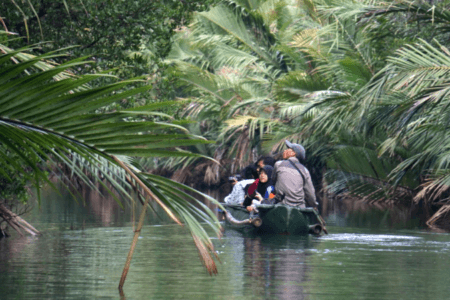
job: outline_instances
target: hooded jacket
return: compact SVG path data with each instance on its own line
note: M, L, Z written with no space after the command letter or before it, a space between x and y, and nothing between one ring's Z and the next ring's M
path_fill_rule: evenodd
M272 181L273 167L268 165L267 165L262 168L267 175L268 177L268 181L264 183L260 182L258 178L255 182L257 185L253 184L248 188L248 192L243 204L246 207L252 204L252 201L255 197L257 191L264 199L268 199L271 197L270 194L274 194L275 192L274 186Z

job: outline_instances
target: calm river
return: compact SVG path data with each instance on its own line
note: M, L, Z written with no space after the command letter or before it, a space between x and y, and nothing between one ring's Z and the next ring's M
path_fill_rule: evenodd
M197 251L187 231L150 213L141 235L124 288L124 299L415 299L448 299L450 292L450 234L431 232L416 227L415 222L389 211L365 208L351 213L341 213L332 208L327 216L329 235L318 237L274 236L246 236L226 229L223 238L213 240L220 259L218 276L209 276L200 262ZM0 240L0 299L121 299L117 288L133 235L129 210L122 212L115 203L90 194L85 205L77 204L63 193L44 192L40 210L36 208L25 218L44 233L42 237L18 236Z

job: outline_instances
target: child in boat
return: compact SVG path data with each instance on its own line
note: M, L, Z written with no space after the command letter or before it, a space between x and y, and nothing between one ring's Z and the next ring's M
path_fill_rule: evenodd
M224 198L224 202L228 204L235 204L242 205L246 194L245 187L250 185L254 182L256 177L259 177L255 167L253 165L249 165L244 169L242 173L244 180L239 180L241 181L235 180L232 184L234 185L232 191L229 195Z
M259 174L259 178L258 182L256 186L253 184L248 187L248 192L246 196L243 204L246 209L250 212L254 210L254 206L251 204L259 204L265 200L269 200L274 198L275 194L275 189L271 179L272 175L273 168L272 166L266 165L260 169Z
M249 189L252 192L250 193L251 195L255 189L256 191L257 186L259 182L259 178L257 178L259 173L259 172L264 166L268 165L272 167L274 167L274 165L276 161L273 157L269 156L263 156L259 158L258 159L255 164L255 167L257 171L257 175L255 176L256 180L249 186L246 186L245 188L245 192L247 193ZM269 177L269 181L271 178L272 177Z

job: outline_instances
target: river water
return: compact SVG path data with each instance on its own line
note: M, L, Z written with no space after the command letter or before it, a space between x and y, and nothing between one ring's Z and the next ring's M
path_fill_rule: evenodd
M44 234L39 237L13 235L9 238L0 240L0 299L290 299L448 299L450 290L450 234L433 232L418 228L414 220L406 219L392 210L366 208L344 213L331 209L327 217L329 234L321 237L277 236L247 236L226 229L222 238L213 240L219 257L218 275L210 277L200 262L197 251L187 230L153 214L149 214L137 246L124 288L124 295L119 295L117 288L133 235L130 209L123 211L113 202L93 194L86 195L86 204L77 204L65 194L48 191L43 194L41 208L36 207L26 218Z

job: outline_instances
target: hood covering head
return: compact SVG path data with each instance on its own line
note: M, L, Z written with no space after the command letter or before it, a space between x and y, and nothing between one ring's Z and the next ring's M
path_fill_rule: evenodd
M261 194L263 198L269 198L269 194L273 191L272 174L273 168L272 166L266 165L259 171L263 171L267 174L268 178L268 181L264 183L260 182L259 181L257 187L256 191L260 194Z
M296 156L299 160L305 160L306 158L305 150L303 146L299 144L295 144L290 142L287 140L285 140L285 143L287 147L291 149L295 152Z
M272 175L273 169L273 167L269 165L264 166L261 170L261 171L264 170L264 171L267 175L268 177L268 181L271 182Z

